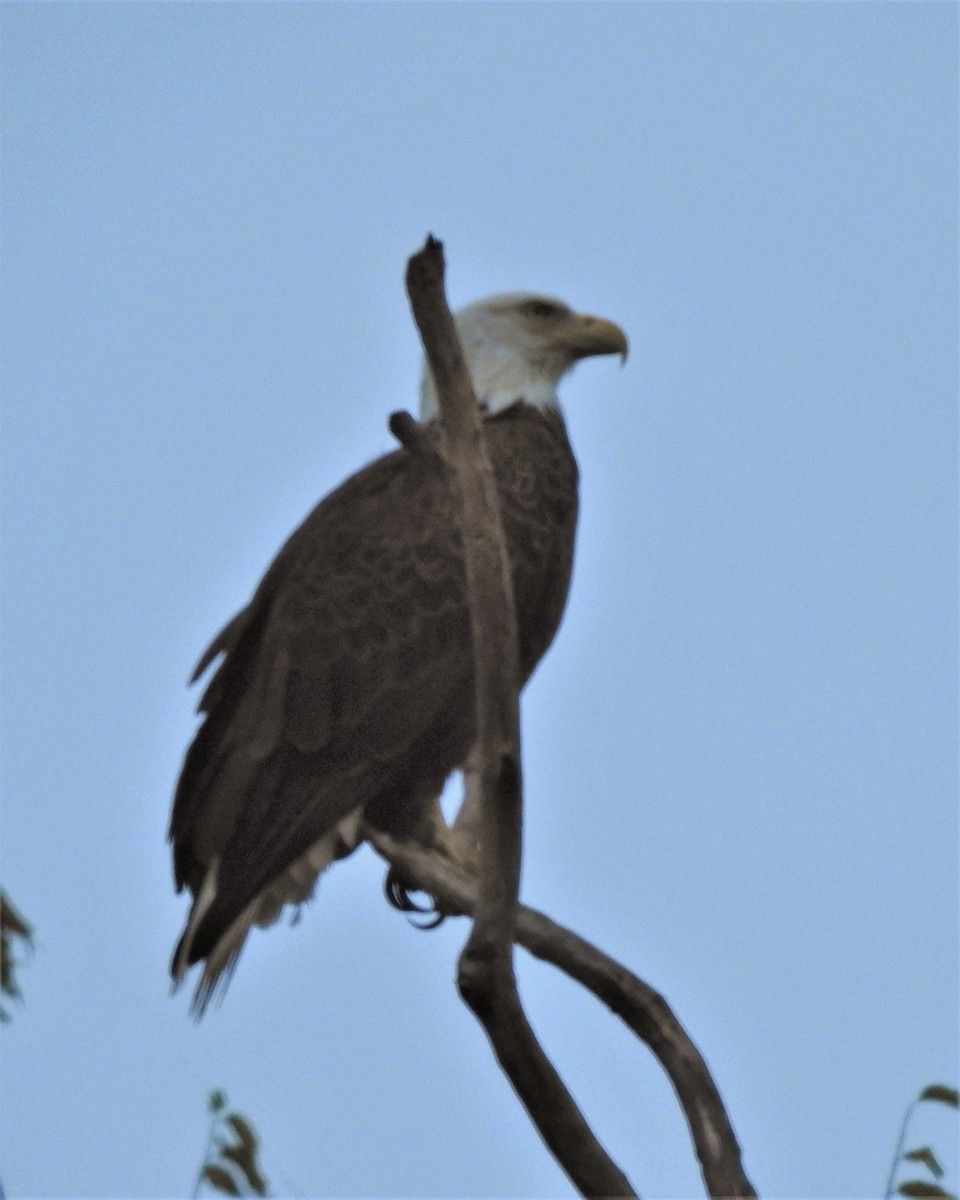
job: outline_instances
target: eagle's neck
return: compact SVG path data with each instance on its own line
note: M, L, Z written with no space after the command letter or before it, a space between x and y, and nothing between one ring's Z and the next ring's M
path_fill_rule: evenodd
M489 412L497 412L516 404L522 402L537 408L560 410L556 387L544 380L529 383L519 388L505 388L494 392L480 401L482 406Z
M539 380L483 391L476 389L479 405L488 414L497 413L522 402L539 409L561 411L556 386L544 380ZM438 399L429 374L425 373L420 394L420 420L425 421L436 420L439 415Z

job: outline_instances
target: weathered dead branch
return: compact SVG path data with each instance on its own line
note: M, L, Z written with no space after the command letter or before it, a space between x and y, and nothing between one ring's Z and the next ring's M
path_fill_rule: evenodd
M592 992L649 1047L668 1075L686 1117L707 1190L711 1197L751 1198L757 1196L741 1165L740 1150L717 1088L705 1062L671 1010L665 999L628 969L567 928L535 910L519 904L515 940L539 959L551 963ZM363 835L410 887L431 894L439 911L450 916L471 915L477 902L478 882L447 859L414 843L400 842L367 826Z
M482 793L480 820L480 887L473 913L473 925L459 962L458 985L462 997L483 1024L499 1061L549 1149L582 1194L589 1196L633 1196L630 1183L601 1147L530 1028L519 1000L512 960L520 870L522 782L520 760L516 613L492 467L482 435L481 418L444 291L444 261L441 243L430 237L422 250L408 261L406 286L438 396L450 476L464 547L474 653L478 740L476 760Z

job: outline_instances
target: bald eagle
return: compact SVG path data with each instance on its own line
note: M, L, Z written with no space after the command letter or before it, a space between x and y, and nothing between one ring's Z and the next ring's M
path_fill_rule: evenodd
M198 1014L230 975L251 925L268 926L285 907L309 899L320 872L358 846L361 820L392 834L456 852L437 805L447 776L465 766L476 735L470 623L462 547L447 479L429 455L403 447L367 465L321 501L282 547L246 607L213 639L192 676L193 683L220 657L198 705L203 720L185 756L175 795L169 832L177 891L187 887L194 898L170 968L177 984L193 963L204 962L193 1003ZM557 631L569 589L577 512L578 471L557 400L556 385L582 357L628 352L625 334L611 321L574 312L562 302L532 294L510 294L474 303L457 314L456 325L478 402L497 487L516 601L521 685L526 683ZM437 399L428 369L421 383L422 436L438 445Z

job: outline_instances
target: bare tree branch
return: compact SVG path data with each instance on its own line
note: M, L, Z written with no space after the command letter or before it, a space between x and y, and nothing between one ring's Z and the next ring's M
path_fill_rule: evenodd
M519 1000L512 960L520 870L522 787L519 736L517 629L511 578L493 473L483 437L480 414L444 290L443 244L430 237L422 250L409 260L405 284L436 388L464 550L473 642L477 715L477 758L483 799L480 816L480 887L470 936L460 958L457 983L462 997L484 1026L499 1061L551 1152L583 1195L592 1196L633 1196L629 1181L599 1145L560 1078L534 1037Z
M521 841L521 794L516 617L512 585L493 472L482 433L481 417L444 291L443 245L431 237L407 265L407 289L436 389L464 547L474 654L478 760L483 795L480 863L483 885L473 928L460 962L460 986L479 999L484 988L495 987L497 972L485 964L511 957L516 903L519 886Z
M551 963L591 991L647 1045L667 1072L686 1117L709 1196L751 1199L757 1195L742 1167L739 1147L716 1086L703 1059L661 995L620 964L571 931L533 909L519 905L515 940L538 958ZM410 888L424 891L434 897L438 910L448 915L471 915L477 903L477 881L449 860L415 843L401 842L366 825L364 835L382 857L396 869Z

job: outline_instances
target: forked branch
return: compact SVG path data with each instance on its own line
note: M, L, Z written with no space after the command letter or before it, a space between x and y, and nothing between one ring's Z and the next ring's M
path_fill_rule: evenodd
M628 969L573 932L530 907L519 905L515 940L535 956L552 964L589 990L649 1047L668 1075L686 1118L709 1196L751 1199L757 1195L743 1169L738 1144L718 1090L705 1062L671 1010L665 999ZM400 842L367 826L363 834L379 854L396 870L408 886L432 895L438 910L446 915L472 915L477 902L477 881L444 857L413 843Z

